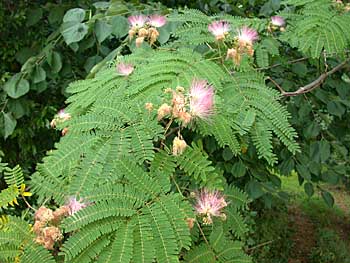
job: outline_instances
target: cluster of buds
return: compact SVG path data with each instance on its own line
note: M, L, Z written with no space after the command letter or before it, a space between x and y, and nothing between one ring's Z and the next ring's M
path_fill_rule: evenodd
M189 94L187 95L184 94L185 89L182 87L177 87L175 91L167 88L166 92L172 93L171 105L165 103L160 106L157 112L158 120L162 120L165 116L170 116L174 119L178 119L185 127L192 119L198 118L206 120L213 114L214 98L214 88L205 80L200 80L194 79L189 90Z
M226 216L222 211L227 205L227 203L224 198L222 194L221 194L217 191L211 191L206 189L202 189L196 198L195 210L198 215L203 217L203 223L208 225L213 223L213 217L219 217L224 220L226 220Z
M67 204L60 207L54 211L44 206L42 206L36 211L35 216L35 222L33 227L33 231L36 235L35 242L44 246L46 249L53 250L55 242L61 241L63 238L61 231L58 226L62 219L67 216L72 215L81 209L88 205L78 201L74 198L70 198L69 202Z
M286 23L283 17L279 16L272 16L271 19L270 23L268 27L268 31L270 31L270 32L278 30L282 32L285 31L285 25Z
M53 120L50 123L51 128L54 128L58 125L56 124L62 123L70 119L71 117L71 115L69 113L65 112L65 109L61 109L55 116ZM68 128L66 126L62 131L62 136L63 136L68 132Z
M239 65L243 54L246 54L251 57L254 55L254 50L253 45L255 41L259 39L257 31L253 29L246 26L243 26L242 28L238 30L238 33L236 37L235 36L235 41L233 47L227 50L226 59L230 59L231 58L236 65Z
M140 47L145 40L148 40L151 45L156 41L159 36L159 32L158 32L157 28L164 26L166 23L166 18L163 16L156 14L149 16L140 15L130 16L128 19L130 25L129 34L129 38L130 40L136 37L136 38L135 42L137 47Z
M236 31L236 35L233 39L228 38L231 28L230 24L226 21L221 20L219 21L215 21L208 25L208 30L215 38L219 43L223 41L227 40L227 44L232 47L227 49L226 59L232 59L236 65L239 65L243 54L246 54L252 57L254 53L253 44L258 39L258 35L257 31L251 28L244 26Z
M345 3L341 0L334 0L333 2L335 3L336 7L339 11L343 11L346 12L350 11L350 3Z
M172 94L171 104L164 103L157 109L157 118L159 122L166 117L172 118L169 124L175 119L179 121L184 127L193 120L198 119L207 120L213 114L214 98L214 88L205 80L194 79L189 90L189 94L185 94L185 88L178 86L176 90L168 89L164 92ZM186 142L179 133L173 140L173 145L172 152L174 156L180 155L183 153L187 146ZM145 107L150 113L153 109L153 103L146 103Z

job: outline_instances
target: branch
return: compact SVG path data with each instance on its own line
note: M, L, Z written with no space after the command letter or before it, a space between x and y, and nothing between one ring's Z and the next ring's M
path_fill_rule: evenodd
M270 77L267 78L280 90L282 95L287 97L290 96L295 96L307 93L313 90L318 87L324 82L327 77L343 68L350 60L350 57L343 62L338 65L331 70L324 73L320 75L317 79L293 92L287 92L283 90L284 89Z
M265 70L277 67L283 65L289 64L293 64L299 62L304 61L309 59L309 57L302 57L304 58L299 58L294 60L288 61L284 63L279 63L266 67L255 68L258 70Z

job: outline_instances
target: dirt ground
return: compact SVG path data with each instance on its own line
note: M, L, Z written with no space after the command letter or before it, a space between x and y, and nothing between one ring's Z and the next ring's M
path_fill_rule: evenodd
M311 218L299 207L297 205L293 205L289 207L290 222L290 226L294 231L292 239L294 244L290 258L288 263L308 263L308 258L309 254L312 249L316 244L316 240L317 222L313 222ZM330 228L334 230L338 233L341 238L348 241L350 234L350 203L347 201L349 200L348 193L342 189L337 189L329 189L331 190L335 200L335 205L339 208L344 212L345 216L341 217L335 214L329 215ZM350 244L349 247L350 250Z

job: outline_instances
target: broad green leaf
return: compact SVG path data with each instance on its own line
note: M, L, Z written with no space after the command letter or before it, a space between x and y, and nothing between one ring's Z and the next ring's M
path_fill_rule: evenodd
M314 188L312 183L306 182L304 185L304 189L306 194L310 197L314 194Z
M43 10L40 8L36 8L34 9L29 9L27 13L27 19L26 26L29 26L27 27L34 25L38 22L39 22L43 15Z
M162 28L158 28L159 35L158 40L161 45L165 43L169 40L170 36L170 33L166 27L160 27Z
M46 78L46 73L44 69L40 66L36 66L33 73L33 81L34 83L38 83L44 81Z
M321 196L322 194L322 197L326 203L329 207L333 207L334 203L334 199L332 195L327 191L322 191Z
M62 19L64 15L64 8L60 6L54 6L50 11L48 18L50 24L59 23L61 23Z
M233 158L233 154L231 150L229 148L225 148L223 151L222 156L225 161L228 161L232 159Z
M67 23L63 23L61 27L61 34L62 34L67 45L77 42L83 39L84 37L88 32L88 26L83 23L69 22L65 22Z
M316 137L319 133L321 130L320 126L319 124L315 122L311 122L306 128L305 130L304 128L304 136L309 139L312 138Z
M100 1L93 4L93 6L97 9L108 9L110 5L110 3L106 1Z
M302 77L306 76L306 75L308 72L308 70L305 64L303 63L296 63L292 65L292 70L296 75L297 73L298 77Z
M73 43L69 44L69 47L75 52L77 52L79 49L79 44L75 42L76 43Z
M232 167L231 172L234 177L242 177L244 176L246 172L246 168L242 161L238 161L240 162L236 162Z
M48 64L49 64L51 68L53 73L57 73L61 70L62 66L62 62L61 57L59 53L55 51L53 51L47 58Z
M13 117L11 113L6 113L2 112L4 120L4 137L5 139L12 134L16 126L17 122L15 118Z
M85 18L85 10L80 8L75 8L67 11L63 18L63 22L74 22L78 23L82 22Z
M95 23L95 32L97 39L99 43L103 42L112 32L112 26L106 23L105 21L97 20Z
M30 57L35 55L36 54L34 50L29 47L24 47L16 53L15 57L18 62L23 65Z
M345 113L346 109L340 101L329 101L327 105L328 112L333 115L340 117Z
M246 186L246 188L247 192L252 199L256 199L260 197L264 194L264 192L260 183L255 180L251 180Z
M330 144L325 140L321 140L319 143L320 158L321 162L325 162L330 156Z
M15 118L18 119L22 117L29 112L28 101L24 99L20 98L21 99L10 99L8 103L8 107L9 109L12 113Z
M326 172L322 173L322 180L330 184L337 185L335 184L339 183L339 177L334 171L330 170L329 170Z
M4 88L4 89L8 95L12 98L16 99L26 94L29 90L29 82L26 80L22 78L22 74L18 73L5 83Z
M300 176L301 176L306 180L311 180L311 175L307 167L303 165L299 164L297 164L296 167L297 170Z
M93 57L89 57L86 61L85 65L84 66L84 70L85 68L86 72L90 72L90 71L94 66L95 65L101 61L102 59L102 57L100 56L91 56Z
M126 18L122 16L114 16L112 20L112 32L118 39L127 35L129 30L129 24Z

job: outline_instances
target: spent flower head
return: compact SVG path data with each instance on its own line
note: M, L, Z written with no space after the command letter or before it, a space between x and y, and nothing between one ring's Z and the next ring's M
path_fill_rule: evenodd
M154 14L148 17L148 22L150 26L157 27L157 28L160 27L164 26L166 23L167 22L166 17L158 14Z
M238 34L237 37L240 44L241 45L243 46L248 45L253 45L254 42L259 38L258 34L256 30L248 27L247 26L243 26L242 28L238 30Z
M144 26L147 21L147 17L143 15L133 15L135 16L130 16L128 17L128 21L131 26L132 27L139 28Z
M51 209L44 207L46 206L42 206L36 211L35 216L35 220L38 221L47 222L51 221L54 217L53 215L53 211Z
M213 112L214 100L214 88L208 84L209 83L205 80L195 80L194 79L190 88L190 112L192 116L204 119L208 118Z
M285 21L283 17L279 16L273 16L272 15L271 20L272 25L281 27L285 25Z
M207 189L202 189L198 195L197 198L195 206L196 213L202 216L204 216L203 221L206 224L210 224L213 222L212 219L213 216L218 217L224 217L224 214L222 213L222 209L227 206L227 201L226 203L225 199L221 193L217 191L211 191Z
M117 71L120 75L125 76L127 76L131 74L134 70L134 66L131 64L127 64L122 62L117 65Z
M223 40L228 33L229 33L230 27L229 23L225 21L221 20L219 21L214 21L210 24L208 26L208 30L215 36L216 40Z

